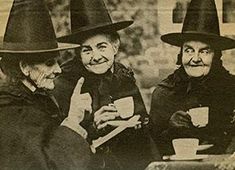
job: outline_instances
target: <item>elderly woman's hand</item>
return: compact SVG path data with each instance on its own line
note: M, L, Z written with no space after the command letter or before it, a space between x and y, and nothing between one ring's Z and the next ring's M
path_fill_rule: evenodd
M175 128L185 127L188 128L193 127L193 126L190 115L187 113L183 111L178 111L174 113L171 117L169 123L170 127Z
M81 88L84 82L84 78L83 77L79 79L73 93L71 98L70 109L68 115L68 117L60 124L63 126L65 126L73 130L79 134L85 139L87 138L87 132L81 125L80 127L80 123L84 118L85 109L84 108L81 104L80 96Z
M97 129L99 130L107 126L107 122L111 120L113 120L121 115L117 112L117 110L114 105L107 105L109 106L104 106L99 109L99 110L94 113L94 123Z
M82 103L81 96L81 94L80 94L82 86L84 82L84 78L82 76L78 81L76 86L74 90L71 98L70 107L67 119L73 119L71 120L78 122L76 123L80 123L84 118L84 115L85 109Z

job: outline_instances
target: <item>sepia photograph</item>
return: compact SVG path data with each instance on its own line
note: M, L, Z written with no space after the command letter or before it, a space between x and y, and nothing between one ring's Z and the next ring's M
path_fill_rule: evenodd
M141 170L235 170L235 0L229 0L0 0L0 170Z

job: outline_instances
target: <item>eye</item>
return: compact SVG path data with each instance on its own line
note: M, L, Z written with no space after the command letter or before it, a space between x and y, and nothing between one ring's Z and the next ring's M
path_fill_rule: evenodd
M47 66L53 66L57 61L54 59L50 59L46 61L45 64Z
M105 45L102 45L98 46L98 49L101 50L101 51L106 49L108 47Z
M186 53L191 54L195 51L191 48L185 48L184 51Z
M86 54L90 54L91 50L92 49L86 48L82 48L81 53Z
M208 54L212 51L209 49L204 49L203 51L202 49L200 53L204 54Z

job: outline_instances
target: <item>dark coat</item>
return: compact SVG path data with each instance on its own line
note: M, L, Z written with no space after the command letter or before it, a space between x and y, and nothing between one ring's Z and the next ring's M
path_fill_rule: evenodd
M134 100L134 114L141 115L140 121L141 120L143 128L136 130L133 128L128 128L118 135L98 148L95 156L98 160L99 164L102 164L105 159L106 169L143 169L150 160L149 137L144 124L148 122L148 115L138 88L135 83L135 79L131 70L118 63L114 63L114 72L109 71L103 75L95 75L87 72L80 62L74 63L68 67L69 63L64 67L64 73L57 81L57 89L55 89L54 94L62 108L64 108L65 112L68 111L69 105L69 100L72 94L72 91L78 79L82 76L86 79L82 88L82 92L89 92L92 98L92 109L93 113L85 116L85 120L81 123L88 132L88 141L90 142L95 139L108 133L115 128L109 126L98 132L93 125L93 114L103 106L111 103L115 100L125 97L132 96ZM65 68L71 68L68 70Z
M76 170L87 169L90 157L90 151L88 143L78 134L72 130L64 126L60 126L63 117L57 106L45 91L36 91L33 93L22 84L15 85L7 84L3 84L0 88L0 163L1 169L11 170L18 169L27 170L36 169L45 170L50 169Z
M214 144L214 147L203 152L209 154L218 154L225 153L227 147L231 140L232 134L232 128L233 124L231 122L233 115L235 92L235 78L231 75L221 66L216 69L213 69L205 79L201 80L197 80L189 79L182 67L177 70L166 79L159 84L153 93L150 114L150 119L151 135L160 151L161 155L170 155L174 153L171 141L175 138L186 137L194 137L199 138L200 142L203 143ZM189 128L173 129L169 128L169 120L175 111L188 111L189 109L203 106L209 107L209 122L207 126L202 128Z

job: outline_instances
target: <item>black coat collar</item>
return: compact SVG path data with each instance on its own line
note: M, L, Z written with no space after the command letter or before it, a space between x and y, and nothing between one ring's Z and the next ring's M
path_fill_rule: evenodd
M189 78L185 71L182 65L179 69L175 70L176 71L165 79L158 85L169 89L175 89L173 90L177 92L175 93L189 93L193 90L194 91L203 91L203 93L213 94L218 93L218 94L222 93L228 89L234 90L235 88L235 76L232 76L225 68L221 66L216 68L213 68L207 76L202 78L194 79Z

